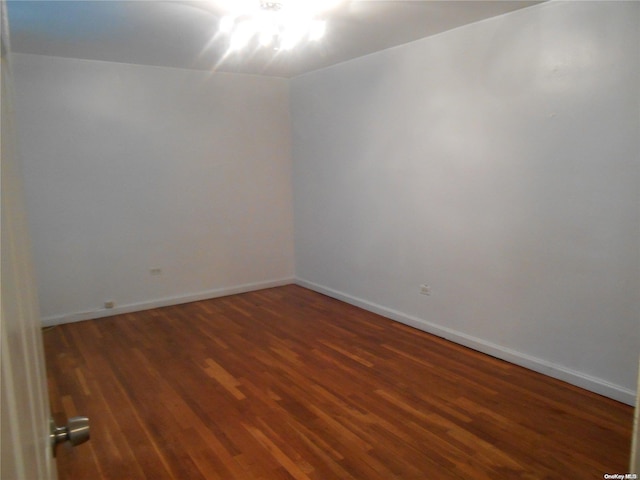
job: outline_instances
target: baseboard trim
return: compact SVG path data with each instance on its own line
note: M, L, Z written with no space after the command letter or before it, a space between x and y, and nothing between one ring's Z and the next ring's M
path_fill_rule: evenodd
M198 301L254 291L269 288L282 286L295 283L295 277L287 277L285 278L221 288L192 294L182 295L117 306L111 309L104 309L51 316L42 318L42 326L46 327L107 317L121 314L128 313Z
M391 319L492 356L560 380L632 406L636 404L636 392L602 379L585 374L551 362L513 350L455 330L388 308L300 278L295 278L295 284L337 299Z

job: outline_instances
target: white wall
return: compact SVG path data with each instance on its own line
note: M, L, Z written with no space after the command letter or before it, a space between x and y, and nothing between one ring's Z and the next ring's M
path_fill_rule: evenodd
M640 334L640 103L640 4L635 2L556 2L536 6L295 78L291 88L293 134L296 273L302 284L479 349L633 404ZM422 282L432 286L432 296L419 295Z
M17 121L21 153L24 160L27 201L43 317L48 324L172 303L289 282L293 277L290 132L288 82L284 79L193 71L18 54L14 54ZM116 310L103 310L104 301L115 301ZM160 276L149 275L151 268L162 268Z

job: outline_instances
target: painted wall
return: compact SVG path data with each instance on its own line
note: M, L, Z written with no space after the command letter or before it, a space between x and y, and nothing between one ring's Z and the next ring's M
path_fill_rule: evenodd
M296 273L302 284L495 355L633 404L635 398L640 308L640 4L633 2L551 2L512 13L292 79L291 95L293 134ZM431 286L431 296L419 295L421 283Z
M13 55L19 144L24 161L27 202L44 323L87 318L290 282L293 277L290 130L288 83L285 79L181 70L19 54ZM115 301L115 310L103 310L104 301ZM150 275L153 268L161 268L161 275Z

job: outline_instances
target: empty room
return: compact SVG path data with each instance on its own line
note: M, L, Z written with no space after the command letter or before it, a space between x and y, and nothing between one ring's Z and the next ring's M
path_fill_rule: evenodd
M638 473L638 441L634 428L640 344L640 1L377 1L318 0L2 1L2 480L100 479L349 480L548 479L634 479Z

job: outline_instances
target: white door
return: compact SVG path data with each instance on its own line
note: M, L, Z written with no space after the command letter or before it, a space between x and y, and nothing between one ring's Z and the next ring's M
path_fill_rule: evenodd
M1 420L0 478L4 480L51 480L57 478L51 447L49 443L50 417L41 329L29 250L29 241L23 209L21 175L13 128L11 93L11 71L9 63L9 43L5 0L0 0L1 22L1 148L0 153L1 189L1 236L0 357L0 402Z

